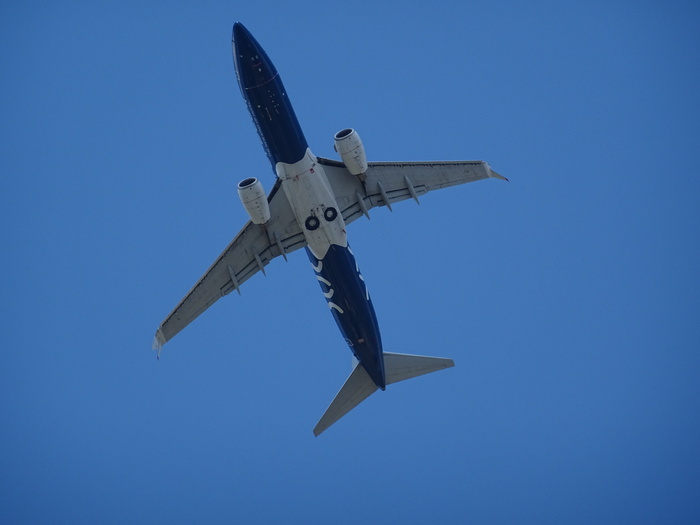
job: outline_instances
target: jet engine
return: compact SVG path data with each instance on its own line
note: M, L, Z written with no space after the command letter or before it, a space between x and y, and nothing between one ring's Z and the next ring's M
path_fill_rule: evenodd
M366 172L368 167L364 147L358 133L354 129L348 128L336 133L334 137L335 141L335 149L340 155L349 172L354 175L362 178Z
M258 224L264 224L269 220L271 215L267 198L261 182L256 178L247 178L240 182L237 187L240 200L253 223Z

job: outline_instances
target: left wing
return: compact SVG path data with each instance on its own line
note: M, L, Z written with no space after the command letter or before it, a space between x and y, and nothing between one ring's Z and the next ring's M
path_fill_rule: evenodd
M323 166L333 190L346 225L363 215L369 216L369 209L378 206L387 206L391 211L391 204L410 198L418 201L418 197L430 191L492 177L507 180L491 169L487 162L481 161L394 162L369 162L364 183L350 173L342 162L318 157L318 162Z
M305 246L306 241L283 191L279 191L282 182L278 179L268 198L272 218L264 225L258 225L249 221L212 265L163 322L156 332L153 347L157 350L220 298L235 290L240 293L240 286L257 272L264 271L264 267L275 257L288 253Z

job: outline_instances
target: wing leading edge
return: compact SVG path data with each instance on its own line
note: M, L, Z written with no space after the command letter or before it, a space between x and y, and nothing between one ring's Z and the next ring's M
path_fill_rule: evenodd
M325 158L318 158L318 162L323 165L326 172L345 222L349 223L364 215L369 217L369 209L378 206L387 206L390 210L393 203L412 198L417 201L420 196L430 191L489 178L508 180L491 169L487 162L481 161L394 162L369 162L364 185L348 171L343 163Z
M166 318L156 332L152 348L158 350L191 322L219 299L235 290L240 293L240 286L259 271L264 271L264 267L275 257L289 253L305 246L306 242L284 193L279 190L282 182L278 179L268 198L272 218L264 225L257 225L249 221L200 279Z

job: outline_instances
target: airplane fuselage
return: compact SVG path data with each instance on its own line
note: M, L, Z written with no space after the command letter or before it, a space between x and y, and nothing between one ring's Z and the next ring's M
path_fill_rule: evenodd
M283 190L307 242L306 250L332 314L352 352L377 386L383 390L386 386L382 344L375 312L366 286L354 256L348 244L345 224L325 172L309 148L279 75L266 53L243 25L237 23L234 27L234 61L239 85L276 176L281 180Z

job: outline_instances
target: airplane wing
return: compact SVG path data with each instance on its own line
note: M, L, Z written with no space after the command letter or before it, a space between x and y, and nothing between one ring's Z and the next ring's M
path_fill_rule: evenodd
M235 290L240 293L240 286L257 272L264 271L264 267L275 257L291 252L305 246L306 241L283 191L279 191L282 182L278 179L268 198L271 215L270 220L264 225L257 225L249 221L207 271L169 315L165 319L156 332L153 348L160 351L161 347L221 297Z
M430 191L493 177L499 179L508 180L491 169L487 162L481 161L396 162L369 162L364 187L359 179L350 173L342 162L318 157L318 162L323 166L334 192L344 220L348 224L363 215L369 216L369 209L378 206L387 206L390 210L393 203L412 198L418 202L418 197Z

